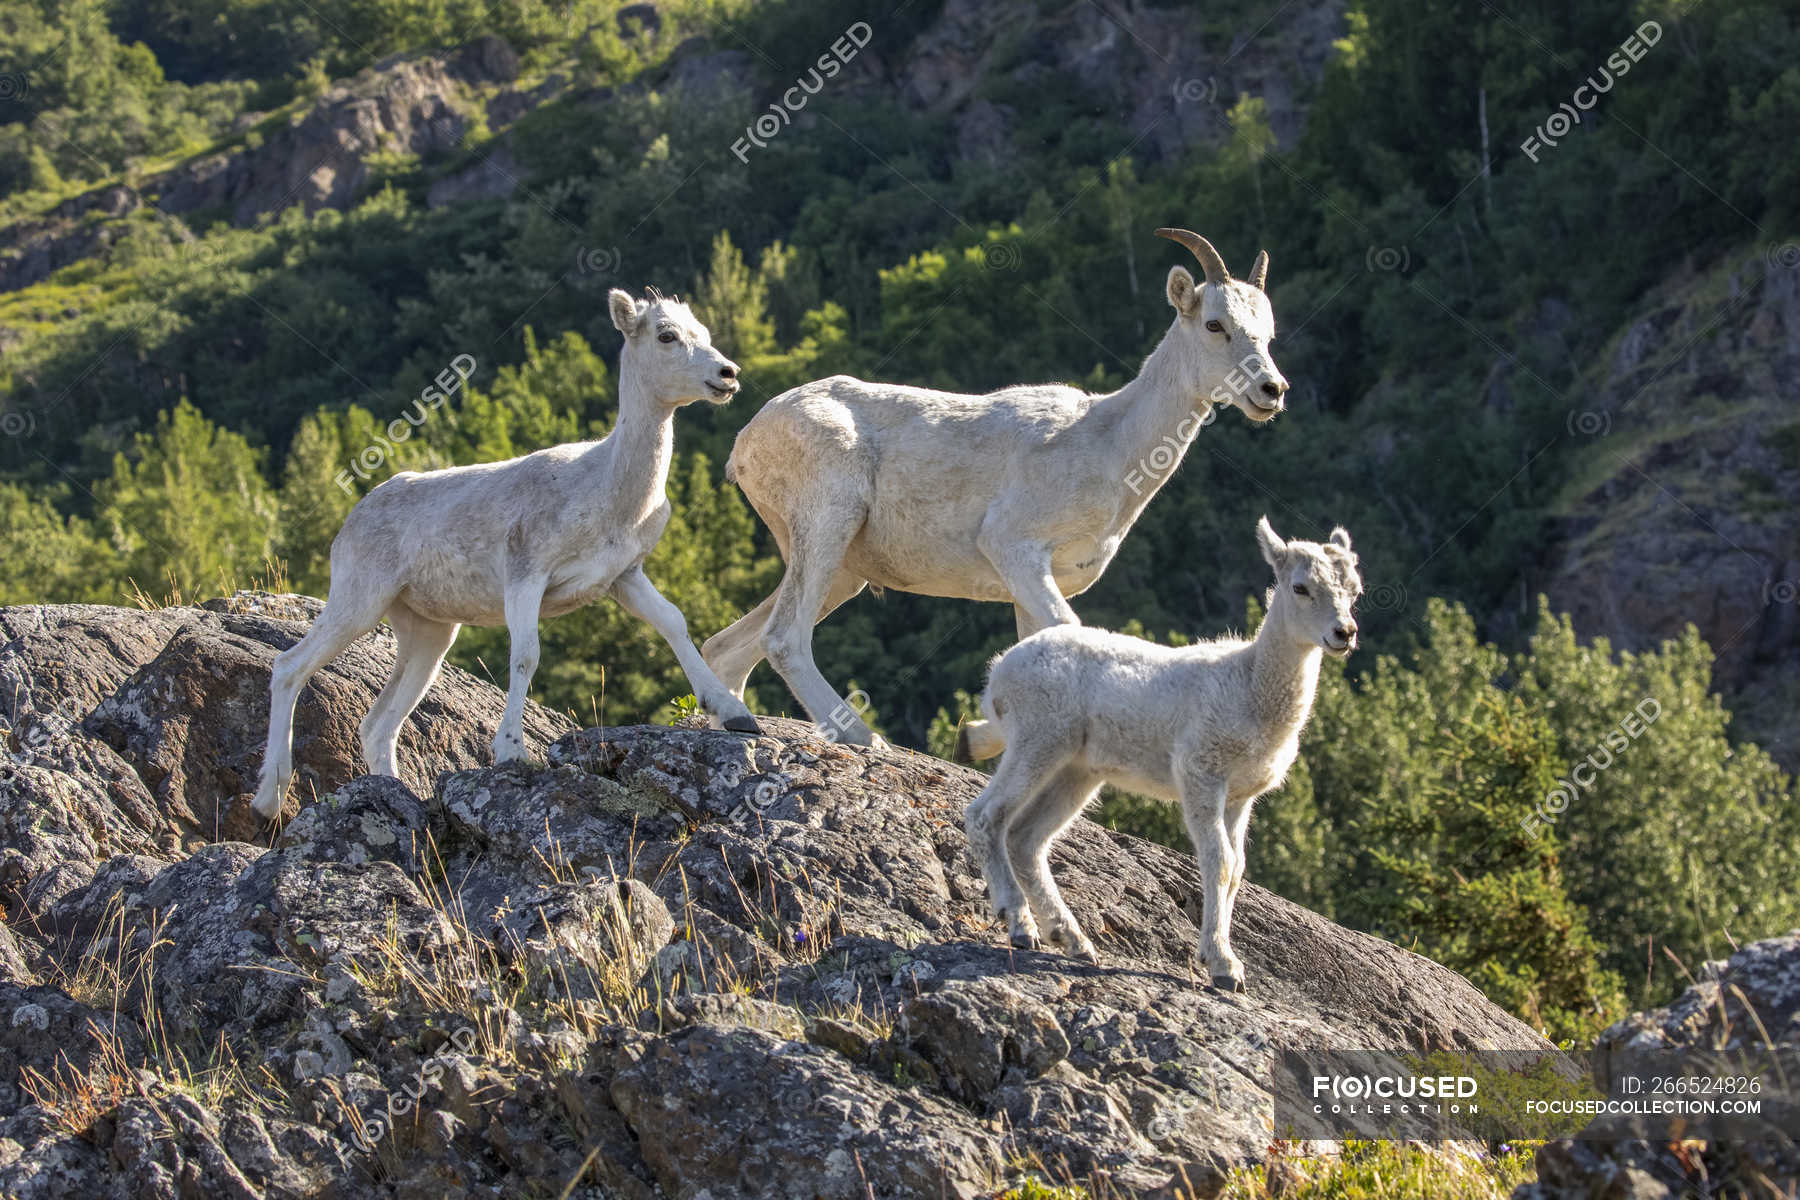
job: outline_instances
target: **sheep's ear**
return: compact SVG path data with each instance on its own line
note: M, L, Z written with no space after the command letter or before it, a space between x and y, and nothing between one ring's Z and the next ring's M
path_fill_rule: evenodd
M1351 538L1343 527L1339 526L1333 528L1329 536L1329 542L1347 552L1352 552Z
M1192 314L1199 302L1199 291L1192 276L1186 268L1178 265L1171 268L1167 280L1167 296L1170 303L1178 312L1185 316Z
M1265 515L1259 521L1257 528L1257 537L1264 557L1271 567L1277 570L1282 568L1286 553L1286 544L1276 533Z
M648 303L639 301L623 290L615 288L610 291L608 299L612 321L617 329L628 337L635 333L639 325L643 313L648 307Z

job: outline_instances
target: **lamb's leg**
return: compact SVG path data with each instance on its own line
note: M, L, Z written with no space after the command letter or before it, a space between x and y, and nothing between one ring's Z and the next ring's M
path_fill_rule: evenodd
M1252 798L1243 801L1237 808L1228 810L1227 826L1231 834L1233 853L1232 872L1223 908L1222 919L1224 927L1228 934L1232 922L1236 898L1244 880L1247 867L1246 843L1247 839L1247 828L1253 803Z
M382 694L363 721L361 729L364 758L373 774L399 777L397 765L397 742L399 731L437 677L442 661L459 632L459 625L426 620L398 601L389 611L388 620L396 636L397 652L393 674Z
M291 750L292 723L298 695L312 675L379 623L391 597L377 592L363 592L352 579L342 579L306 635L276 658L272 671L268 738L253 809L266 820L278 818L292 775Z
M528 755L522 727L524 709L539 660L538 622L547 581L542 575L514 580L507 585L503 599L510 644L509 685L507 703L492 748L496 764L523 759Z
M1064 902L1047 861L1051 844L1065 831L1097 793L1101 779L1078 766L1063 767L1023 806L1016 810L1008 829L1008 856L1047 942L1069 955L1096 963L1098 953Z
M722 718L725 729L760 735L760 727L739 698L731 693L712 671L690 640L683 614L659 592L638 566L625 573L613 584L612 592L616 600L629 612L652 625L672 648L702 707L716 717Z
M1214 988L1238 992L1244 991L1244 973L1242 964L1230 949L1226 907L1230 878L1234 870L1235 852L1226 822L1226 781L1210 773L1184 772L1180 783L1182 816L1196 850L1203 888L1203 912L1200 949L1209 967Z
M1052 572L1051 553L1048 547L1015 543L990 545L982 544L981 549L1000 575L1014 602L1017 628L1021 638L1053 625L1080 624L1079 618L1057 587Z
M820 673L812 655L812 631L834 594L846 599L862 587L862 581L840 569L845 552L863 522L866 510L859 502L848 506L828 505L793 530L786 572L775 596L775 606L762 638L763 650L815 723L827 729L836 740L849 744L876 745L880 740Z
M965 811L965 827L974 860L980 864L989 889L989 900L996 918L1007 924L1013 946L1025 949L1038 948L1038 928L1014 871L1008 847L1010 828L1020 810L1027 806L1061 766L1062 755L1051 742L1026 739L1009 746L989 784Z

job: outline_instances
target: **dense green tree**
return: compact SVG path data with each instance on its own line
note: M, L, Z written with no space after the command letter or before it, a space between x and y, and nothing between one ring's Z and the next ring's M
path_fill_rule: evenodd
M6 529L6 550L0 557L0 605L39 603L47 596L66 601L117 602L124 598L111 587L111 556L81 518L63 516L46 497L32 495L16 484L0 484L0 528Z
M138 435L133 453L116 455L112 474L97 485L98 524L116 552L124 576L150 597L206 595L247 583L272 562L278 514L276 498L263 479L261 457L241 435L216 427L185 401L160 416L152 433Z

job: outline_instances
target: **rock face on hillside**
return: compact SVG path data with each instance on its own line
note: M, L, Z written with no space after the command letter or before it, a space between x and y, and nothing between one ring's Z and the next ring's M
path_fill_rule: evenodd
M1276 1047L1543 1047L1543 1042L1447 969L1247 886L1233 936L1249 970L1249 995L1215 993L1193 959L1197 878L1191 858L1083 823L1058 844L1053 863L1068 899L1102 951L1099 965L1011 949L988 914L959 818L984 777L925 756L835 746L795 721L769 720L757 739L698 728L569 729L537 713L534 735L558 735L539 766L477 767L501 694L463 675L441 681L403 738L409 780L344 777L355 723L390 650L368 638L303 702L299 729L321 797L271 836L238 827L239 790L257 761L268 659L303 628L267 612L304 613L301 601L241 597L230 612L66 607L0 610L0 691L11 730L0 776L0 852L7 919L0 947L0 1194L24 1196L552 1196L579 1176L605 1196L987 1196L1019 1177L1023 1165L1136 1195L1208 1194L1231 1166L1260 1160L1272 1136L1267 1064Z
M1642 316L1621 332L1590 396L1569 417L1569 437L1589 445L1591 486L1570 500L1543 586L1556 609L1568 611L1583 636L1608 636L1619 649L1641 650L1678 636L1691 622L1717 654L1714 677L1738 720L1737 731L1774 753L1790 770L1800 768L1800 581L1800 529L1792 519L1800 500L1800 424L1792 404L1800 385L1800 244L1761 247L1699 276L1680 276L1652 297Z
M309 212L324 208L346 208L366 193L371 179L370 157L383 152L428 156L457 150L470 125L473 102L464 98L466 85L509 82L517 73L517 58L501 39L489 37L452 56L427 55L393 60L333 87L298 120L270 131L256 147L199 157L146 181L143 189L156 195L159 209L176 214L200 210L229 213L234 225L249 226L260 216L298 205Z
M0 292L26 287L79 260L102 253L129 230L125 219L148 204L173 218L199 213L211 220L222 214L241 227L293 207L345 209L365 197L374 185L376 156L406 154L428 157L457 151L482 104L477 92L510 82L517 73L517 55L498 37L482 37L455 53L395 56L333 86L294 119L253 128L253 136L226 149L192 158L130 186L113 183L65 201L40 217L0 228Z
M1265 21L1248 8L1235 18L1194 6L1069 4L1050 11L1030 0L951 0L915 35L876 22L864 48L829 86L833 96L877 95L950 120L958 159L1002 164L1040 133L1031 128L1032 98L1047 90L1081 96L1092 111L1129 129L1134 157L1151 160L1221 141L1230 134L1226 113L1240 95L1261 97L1278 140L1291 141L1303 122L1302 96L1320 74L1344 21L1342 0L1313 0L1283 6ZM565 68L520 88L518 56L502 39L491 35L443 52L395 55L333 85L297 115L256 124L263 114L245 114L248 137L127 185L109 184L0 230L0 292L29 287L64 266L104 253L131 229L126 218L147 205L180 223L194 216L248 226L287 209L348 209L379 185L381 160L405 154L446 163L425 194L431 208L513 196L531 169L517 160L509 128L531 110L555 101L605 112L614 90L580 86ZM681 93L741 112L748 124L795 81L768 69L776 60L726 25L715 38L688 37L627 89ZM618 13L620 33L629 38L663 35L656 5L638 3ZM496 135L471 162L456 161L471 128ZM796 123L813 127L818 115L802 111ZM1030 53L1019 53L1021 30L1028 31Z
M934 21L910 43L898 49L883 43L881 28L871 28L870 47L887 69L876 74L882 87L898 86L905 102L951 119L961 157L989 163L1006 161L1030 119L1034 95L1078 93L1136 136L1131 153L1141 161L1220 141L1230 133L1226 113L1240 95L1262 98L1273 131L1283 144L1298 135L1304 114L1300 95L1320 76L1334 40L1343 35L1342 3L1311 1L1236 20L1213 6L1145 4L1044 6L1024 0L948 0ZM851 86L868 86L851 75Z

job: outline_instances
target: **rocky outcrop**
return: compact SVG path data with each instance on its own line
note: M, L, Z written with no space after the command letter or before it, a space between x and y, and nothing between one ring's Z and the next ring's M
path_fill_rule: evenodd
M1764 1107L1758 1118L1768 1135L1728 1141L1714 1138L1651 1141L1607 1138L1604 1119L1584 1139L1547 1142L1537 1154L1538 1181L1517 1191L1514 1200L1586 1200L1599 1195L1637 1200L1677 1200L1696 1195L1790 1198L1800 1181L1800 1152L1791 1136L1800 1123L1793 1085L1776 1086L1777 1071L1789 1080L1800 1079L1800 932L1743 947L1728 959L1703 965L1698 980L1670 1005L1625 1019L1603 1032L1594 1059L1595 1084L1612 1095L1617 1077L1656 1074L1652 1068L1676 1053L1721 1065L1710 1077L1729 1076L1751 1061L1760 1066L1762 1085L1754 1095Z
M1029 96L1077 90L1136 135L1132 153L1141 159L1164 158L1196 145L1217 144L1230 133L1226 113L1238 97L1251 94L1264 100L1272 130L1284 145L1298 135L1304 116L1302 93L1320 77L1335 39L1342 36L1342 5L1331 0L1282 7L1259 29L1260 16L1236 26L1204 6L1072 4L1050 7L1025 1L949 0L929 26L903 48L884 43L881 28L872 29L870 48L886 66L881 85L898 84L905 102L951 119L962 158L1004 162L1030 110Z
M396 56L338 83L293 119L250 120L247 136L224 149L197 156L130 186L111 184L64 202L40 217L0 228L0 292L31 286L64 266L103 252L128 231L127 218L147 204L175 218L200 212L215 220L221 214L243 227L297 205L309 213L324 208L345 209L364 197L375 182L374 157L382 154L447 155L459 150L486 93L500 89L517 75L517 57L502 39L488 35L454 53ZM501 180L471 194L504 194L512 185Z
M64 201L37 218L18 221L0 228L0 292L15 290L45 279L57 269L105 251L126 232L122 219L143 206L139 194L130 188L112 183Z
M1800 767L1800 726L1794 719L1800 684L1800 536L1790 515L1800 503L1800 428L1790 400L1800 386L1800 245L1759 246L1701 274L1674 280L1617 338L1589 396L1568 417L1568 438L1585 446L1584 488L1568 498L1542 588L1585 636L1605 636L1620 649L1643 650L1680 635L1691 622L1716 652L1715 679L1735 717L1735 731L1769 750L1791 770Z
M1228 110L1240 95L1261 97L1277 140L1291 142L1304 122L1303 97L1319 77L1343 24L1342 0L1316 0L1282 7L1263 25L1227 26L1213 11L1185 6L1068 4L1047 9L1031 0L951 0L919 31L872 27L867 47L831 85L833 93L879 95L950 120L958 159L1003 164L1031 137L1032 96L1074 90L1131 132L1135 157L1155 161L1229 136ZM570 75L555 71L529 88L517 88L518 57L504 41L490 34L454 51L393 56L335 84L296 116L244 115L240 139L127 186L110 184L0 231L0 292L28 287L67 265L104 252L129 229L125 217L147 204L177 220L192 213L246 227L296 205L307 211L350 208L379 182L377 156L407 154L444 163L425 191L429 208L511 197L526 176L506 131L525 114L550 102L604 108L613 90L575 87ZM707 104L731 104L750 121L795 80L768 73L769 55L738 45L729 27L714 37L690 36L629 87L685 94ZM637 3L615 14L624 37L659 35L665 23L654 5ZM456 161L478 119L494 137L474 161ZM817 116L802 111L797 123L811 126Z
M210 607L142 611L83 605L0 608L0 717L12 758L0 770L0 885L0 903L38 909L21 888L61 888L78 865L127 854L169 858L208 840L255 837L260 826L248 807L267 729L268 681L274 657L301 637L320 603L305 597L243 596ZM370 634L315 677L299 700L294 738L296 773L288 810L363 773L358 724L385 682L395 654L390 633ZM501 693L461 671L448 667L400 735L400 767L411 785L428 791L438 771L484 764L505 701ZM527 736L541 746L572 727L569 721L532 705L526 719Z
M509 82L517 73L517 58L501 39L488 36L453 56L428 55L389 60L331 88L299 119L267 131L256 146L191 159L168 172L145 181L143 188L164 212L180 214L199 210L228 212L234 224L242 226L297 205L310 212L323 208L346 208L364 194L372 178L369 159L377 153L446 154L459 148L470 123L468 86Z
M381 638L364 639L303 699L299 723L318 797L275 834L237 831L245 775L256 763L269 658L300 632L305 600L242 596L216 610L67 607L0 610L0 683L10 684L8 788L50 816L42 828L3 824L8 924L0 959L0 1153L0 1194L34 1196L553 1195L582 1180L610 1196L989 1196L1024 1169L1144 1195L1214 1190L1231 1167L1260 1160L1272 1135L1268 1059L1277 1047L1543 1048L1543 1042L1447 969L1247 886L1234 933L1251 975L1248 996L1212 992L1194 959L1197 874L1190 858L1083 822L1054 851L1063 891L1102 950L1099 965L1014 950L990 918L959 819L984 777L924 755L839 747L798 722L769 719L760 738L696 728L570 729L536 713L534 735L557 735L539 765L477 766L502 696L467 676L446 675L405 735L408 780L345 777L354 723L392 653Z

